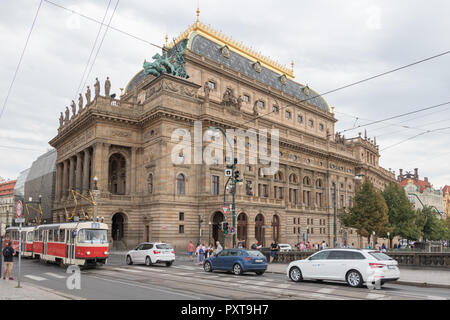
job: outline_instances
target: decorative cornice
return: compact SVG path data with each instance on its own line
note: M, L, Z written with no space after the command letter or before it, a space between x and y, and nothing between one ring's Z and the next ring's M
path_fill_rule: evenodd
M168 47L172 48L181 41L190 37L191 33L195 32L220 45L221 47L226 46L231 50L255 62L259 62L263 66L281 75L285 74L290 80L294 78L293 70L269 58L264 56L259 52L247 47L246 46L219 32L197 20L195 23L177 37Z

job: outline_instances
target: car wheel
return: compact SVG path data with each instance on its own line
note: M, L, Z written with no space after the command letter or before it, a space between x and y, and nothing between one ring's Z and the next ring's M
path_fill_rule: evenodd
M127 265L132 265L133 263L131 258L129 255L126 257L126 261Z
M361 275L358 271L354 270L352 270L348 272L346 277L346 281L350 287L361 287L363 283L363 279Z
M255 274L259 276L264 274L266 272L264 271L258 271L254 273L257 273Z
M289 276L291 280L295 282L299 282L303 280L301 271L300 270L298 267L292 267L289 272Z
M146 266L151 266L152 264L151 258L148 256L147 255L145 262Z
M171 262L166 262L166 266L169 267L172 265L173 261L169 261Z
M203 268L204 266L204 271L207 272L212 272L213 270L210 262L208 260L207 263L206 261L204 265Z
M233 273L236 275L241 275L243 272L242 268L239 264L235 264L233 267Z

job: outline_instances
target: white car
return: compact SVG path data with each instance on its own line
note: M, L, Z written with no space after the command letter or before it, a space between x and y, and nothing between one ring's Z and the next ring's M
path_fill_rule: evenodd
M291 250L292 250L292 249L291 245L287 244L278 244L279 248L280 248L280 252L287 252Z
M383 284L389 281L394 281L400 279L400 272L396 261L380 251L361 249L326 249L318 252L303 260L292 261L287 268L287 276L293 281L298 282L304 279L321 280L344 281L348 283L351 287L360 287L365 283L369 283L374 284L378 279Z
M137 264L144 264L144 263L148 266L158 263L165 263L169 268L175 260L175 252L170 244L162 243L150 243L146 242L138 245L135 249L128 251L126 258L126 262L128 265Z

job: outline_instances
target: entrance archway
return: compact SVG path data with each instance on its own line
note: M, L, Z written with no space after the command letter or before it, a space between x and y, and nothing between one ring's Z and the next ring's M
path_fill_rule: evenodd
M246 249L247 245L247 229L248 219L246 214L244 213L242 213L238 215L237 222L237 239L244 242L244 246Z
M223 244L224 242L224 236L223 231L220 230L220 223L225 220L223 213L218 211L213 214L212 221L212 238L214 242L214 246L217 240L218 241Z
M264 247L265 245L264 224L264 217L262 214L258 214L255 219L255 237L257 241Z
M113 215L112 220L112 227L111 229L112 235L111 235L114 242L122 241L124 237L124 235L125 215L122 213L117 213Z

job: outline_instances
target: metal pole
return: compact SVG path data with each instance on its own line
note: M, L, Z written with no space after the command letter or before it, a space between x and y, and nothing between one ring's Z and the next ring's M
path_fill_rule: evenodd
M334 216L333 236L333 247L336 248L336 242L337 224L337 216L336 199L336 184L337 183L333 182L333 186L334 192L333 198Z
M19 227L19 253L18 276L18 284L16 288L21 288L20 284L21 272L21 257L22 245L21 234L22 222L20 222Z

